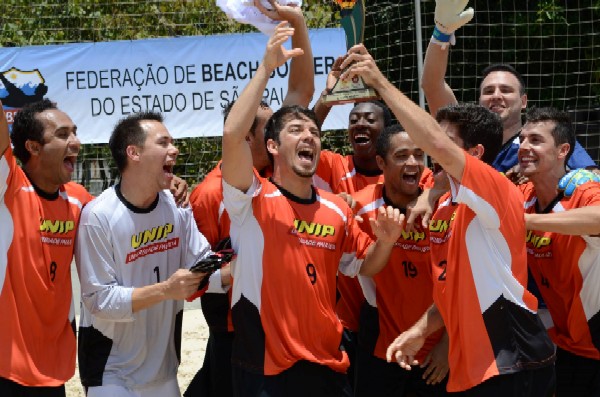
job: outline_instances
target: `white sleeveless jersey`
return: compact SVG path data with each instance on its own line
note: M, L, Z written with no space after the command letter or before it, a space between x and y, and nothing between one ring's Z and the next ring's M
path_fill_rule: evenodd
M125 200L116 186L107 190L86 207L82 214L77 238L76 257L81 284L82 302L79 335L79 366L82 383L87 387L113 384L137 389L157 384L176 377L180 356L183 301L168 300L132 314L132 293L134 288L150 285L165 280L180 268L188 268L211 253L209 244L198 230L190 208L183 209L177 207L169 192L160 192L154 204L148 209L138 209Z

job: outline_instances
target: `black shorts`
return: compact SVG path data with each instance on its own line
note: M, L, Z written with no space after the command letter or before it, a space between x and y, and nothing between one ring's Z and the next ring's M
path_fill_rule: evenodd
M346 374L336 372L328 367L307 361L300 361L278 375L267 376L253 373L233 364L234 396L239 397L337 397L352 397L347 393L348 385Z
M557 347L556 370L556 396L561 397L566 396L570 397L585 396L600 396L600 361L576 355Z
M474 397L504 397L508 396L515 397L550 397L554 394L556 379L553 365L545 367L517 372L511 374L497 375L474 387L464 392L456 393L449 393L449 396Z
M349 392L352 393L352 389L355 382L356 363L356 359L358 346L358 333L344 327L342 335L342 347L346 352L349 358L350 364L347 373L348 380L349 386Z
M210 397L233 397L232 380L232 374L231 355L234 332L210 332L208 340L203 364L190 383L184 394L184 397L195 397L199 396Z
M51 387L24 386L5 378L0 378L0 396L5 397L66 397L65 387L64 385Z
M357 357L354 390L354 397L370 397L374 396L383 397L401 397L407 395L423 397L429 397L446 396L446 386L448 377L438 384L428 386L422 378L425 369L421 368L417 366L408 371L400 367L400 365L394 362L390 363L382 359L371 354L359 345L357 353Z

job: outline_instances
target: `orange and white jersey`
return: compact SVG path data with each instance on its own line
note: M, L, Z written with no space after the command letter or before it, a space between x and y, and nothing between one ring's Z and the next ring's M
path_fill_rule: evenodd
M344 156L333 152L322 150L320 156L316 173L313 177L313 185L317 187L337 194L345 192L351 195L370 185L384 182L382 171L372 172L358 170L355 166L352 154ZM338 288L340 295L336 307L336 311L344 328L357 332L359 325L359 316L364 297L357 278L350 278L339 273L338 280ZM432 172L426 168L422 175L420 183L421 187L433 187L433 179Z
M253 184L245 194L223 181L224 202L231 219L230 233L232 245L238 256L232 270L234 281L232 289L232 312L235 335L232 357L232 362L254 372L266 375L276 375L289 368L301 359L327 366L338 372L345 372L349 364L347 354L340 350L342 327L335 313L336 275L338 271L354 277L360 269L368 247L372 241L356 224L351 210L342 199L330 193L315 189L312 199L300 199L269 181L255 177Z
M417 223L413 232L404 232L395 244L386 267L373 277L358 276L368 306L363 306L361 313L360 332L359 342L375 356L385 360L387 348L397 336L412 326L433 303L430 255L429 232ZM383 184L370 185L353 195L356 202L355 213L364 219L359 226L374 238L368 218L376 218L378 207L390 205L385 195ZM428 337L417 357L421 362L440 338L441 332Z
M82 186L72 183L61 186L56 195L48 195L36 189L19 166L9 145L0 158L0 317L2 321L0 328L0 376L26 386L60 386L73 376L75 367L76 341L74 323L74 308L72 304L71 269L76 234L81 208L93 198Z
M434 300L443 318L449 337L449 359L450 373L448 388L451 392L467 390L496 375L549 365L554 361L554 349L537 314L537 300L525 287L527 280L526 250L523 238L525 230L522 194L509 180L488 165L465 153L466 163L460 186L451 179L451 193L442 197L430 225L432 272L434 283Z
M553 341L561 348L577 355L598 360L600 356L600 295L598 287L600 286L600 238L589 236L579 236L537 231L528 231L526 239L528 259L528 265L546 303L554 324L548 331ZM525 197L525 212L530 213L543 212L550 213L567 211L571 209L589 206L600 206L600 184L591 182L577 187L571 197L560 197L546 209L536 209L537 197L533 183L524 184L522 189Z

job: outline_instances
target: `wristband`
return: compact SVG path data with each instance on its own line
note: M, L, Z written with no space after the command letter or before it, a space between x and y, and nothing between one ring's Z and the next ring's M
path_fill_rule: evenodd
M433 32L432 37L433 38L439 42L444 43L449 43L453 34L446 34L440 31L436 25Z

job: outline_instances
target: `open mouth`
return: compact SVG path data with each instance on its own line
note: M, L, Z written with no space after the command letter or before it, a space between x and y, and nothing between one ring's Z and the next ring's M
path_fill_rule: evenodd
M172 177L173 175L173 166L172 164L168 164L163 166L163 170L166 176L168 177Z
M314 159L314 151L310 148L303 148L299 150L297 154L299 159L303 162L308 162L312 163Z
M73 172L74 170L75 165L77 157L76 155L72 156L68 156L64 158L63 163L63 164L65 167L69 172Z
M417 173L404 173L402 177L402 180L406 183L410 184L414 184L418 183Z
M356 144L360 145L364 145L370 143L370 135L365 133L358 133L354 135L354 140Z

